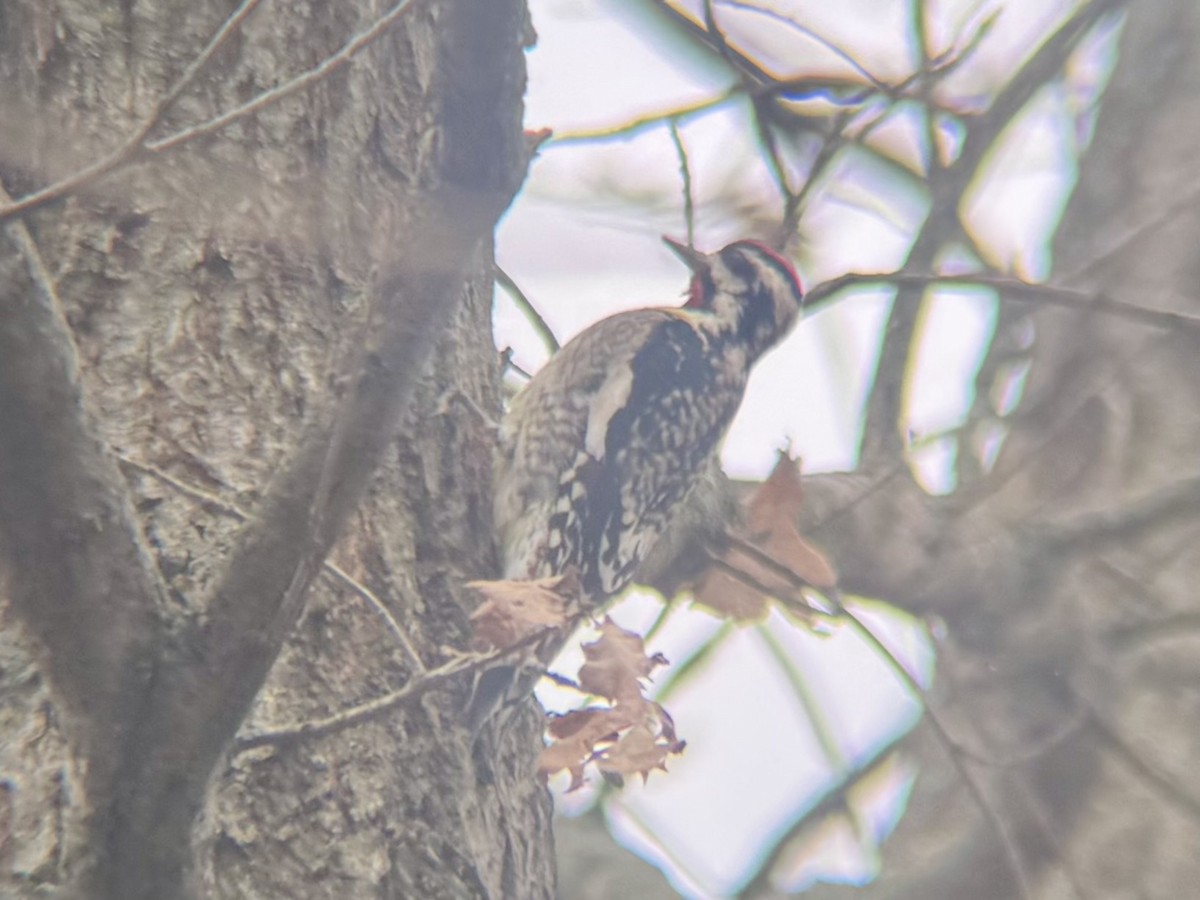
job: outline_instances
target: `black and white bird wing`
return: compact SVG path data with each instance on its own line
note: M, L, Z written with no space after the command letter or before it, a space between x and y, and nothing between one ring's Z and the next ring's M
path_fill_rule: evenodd
M578 528L567 535L555 534L552 554L550 520L557 513L571 509L568 487L578 494L583 486L571 484L581 469L603 460L607 419L627 402L635 352L671 314L650 308L619 314L597 322L563 347L513 401L501 427L495 467L494 519L503 555L505 578L546 577L563 572L564 559L578 556L580 543ZM570 562L578 568L580 561L577 557ZM570 546L559 546L566 539Z
M710 335L692 321L703 314L679 310L646 310L619 315L596 324L577 352L573 341L550 364L562 368L544 381L566 396L528 390L517 401L532 404L518 418L527 434L502 434L502 465L524 466L526 471L507 470L500 480L509 485L508 497L497 497L497 522L526 522L526 533L504 535L507 577L538 577L576 569L588 596L607 596L625 587L716 448L734 414L744 385L719 384L729 371L744 372L744 366L722 366L722 348L709 346ZM550 449L570 448L569 456L532 453L538 436L552 434ZM507 516L515 502L526 504L521 516ZM603 353L589 359L588 348L601 348Z

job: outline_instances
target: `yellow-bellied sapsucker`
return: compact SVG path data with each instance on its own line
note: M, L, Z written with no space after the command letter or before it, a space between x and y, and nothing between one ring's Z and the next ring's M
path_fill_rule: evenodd
M624 588L714 455L739 406L752 365L790 331L804 303L801 284L790 262L757 241L741 240L709 255L666 239L694 274L683 308L651 308L618 313L591 326L565 345L516 397L501 425L495 472L494 518L502 552L505 579L545 578L575 570L587 603L596 604ZM512 677L495 672L484 695L506 691ZM496 702L478 692L473 704ZM485 714L478 707L469 716L477 722Z

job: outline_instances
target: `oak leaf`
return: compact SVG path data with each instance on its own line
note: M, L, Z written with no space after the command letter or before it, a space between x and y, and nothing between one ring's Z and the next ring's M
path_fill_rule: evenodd
M539 770L545 777L566 768L571 774L571 782L566 791L574 791L584 784L585 766L619 739L620 732L633 724L632 710L626 707L591 707L551 718L548 730L552 740L543 750L539 759Z
M682 752L687 743L677 738L670 715L659 704L637 695L608 708L593 707L553 718L549 727L552 742L542 751L538 769L547 776L562 770L570 771L571 779L567 792L574 791L583 785L587 765L592 762L607 780L620 785L625 775L640 774L645 780L654 769L665 770L666 757Z
M832 589L838 585L837 574L827 559L801 536L796 524L804 499L800 461L781 452L771 473L750 498L746 505L747 530L751 541L770 556L812 586L819 589Z
M831 589L837 586L837 574L822 553L804 539L796 526L804 497L799 461L781 452L774 469L744 505L744 526L737 536L759 554L734 545L721 554L724 566L711 566L697 582L693 594L694 601L739 621L763 618L771 597L786 598L795 595L797 580L818 589ZM775 562L773 567L758 554Z
M667 662L661 653L649 658L646 654L643 639L637 634L622 628L606 617L600 628L600 637L594 642L582 645L586 661L579 671L579 686L589 693L615 700L628 700L642 697L641 679L649 676L654 668Z
M483 596L484 600L470 616L475 644L483 648L506 649L539 632L562 627L568 622L568 609L578 599L579 587L576 577L570 574L546 579L521 581L517 580L475 581L467 584Z

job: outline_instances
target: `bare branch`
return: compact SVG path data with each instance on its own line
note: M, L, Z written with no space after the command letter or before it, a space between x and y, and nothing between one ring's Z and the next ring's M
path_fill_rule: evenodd
M624 138L644 129L674 122L681 123L693 117L711 112L744 95L753 102L782 97L789 99L824 99L838 106L859 107L875 97L882 96L894 101L908 98L910 89L919 76L912 75L895 85L884 83L862 68L863 82L845 78L808 76L779 80L760 68L748 57L729 48L715 22L711 0L705 8L705 20L708 24L703 28L662 0L654 0L655 4L671 21L704 46L733 58L731 64L744 77L728 90L710 99L637 118L622 124L595 129L556 133L551 144L566 144ZM931 78L945 78L972 56L996 19L994 13L983 21L960 48L953 48L932 61L929 74ZM841 56L853 67L860 68L851 55L823 36L790 18L771 12ZM723 5L769 13L766 8L726 0Z
M1012 781L1012 786L1020 795L1023 807L1028 810L1033 825L1037 830L1041 839L1059 864L1059 868L1076 900L1085 900L1094 895L1083 888L1083 880L1080 876L1080 867L1071 857L1069 847L1064 844L1063 836L1056 824L1050 820L1042 797L1037 794L1027 779L1018 775ZM1084 715L1085 723L1087 715L1085 711Z
M759 71L753 61L732 49L726 40L722 29L718 26L713 0L703 0L703 12L705 33L709 43L736 72L739 68L739 64L742 63ZM674 12L672 8L663 3L667 9Z
M517 307L525 316L551 355L557 353L560 348L560 343L549 325L533 303L504 269L497 264L493 268L494 278L509 293Z
M378 718L402 705L410 703L462 674L480 669L486 664L494 661L495 657L479 654L460 657L432 670L428 670L407 682L404 687L330 716L256 733L235 741L232 752L239 754L263 746L287 744L298 741L332 734Z
M109 895L130 897L175 896L190 843L191 822L204 799L210 774L235 734L300 613L307 590L389 444L454 313L469 276L482 275L494 225L523 180L529 152L516 117L523 88L520 0L496 0L486 3L444 7L436 34L433 96L439 96L442 139L424 185L405 196L403 224L379 232L377 272L369 288L363 339L330 379L336 387L304 431L295 454L281 466L267 488L255 518L245 525L202 607L206 615L178 633L179 651L161 668L137 728L130 734L121 774L125 786L115 813L126 826L107 836L103 862ZM324 76L382 33L411 3L404 0L319 67L191 134L196 137Z
M323 567L330 577L349 589L363 600L384 622L408 657L417 672L423 672L426 668L417 651L385 603L372 591L330 560L325 560ZM117 459L121 465L150 476L170 486L182 494L190 497L219 513L242 522L250 521L253 517L235 504L207 491L176 478L158 467L123 456L118 455Z
M986 795L982 784L968 765L962 747L951 735L929 703L923 688L886 646L854 613L842 607L841 611L864 639L871 645L922 703L927 721L950 757L963 782L993 829L1004 850L1008 863L1021 895L1026 900L1031 900L1034 896L1021 852L1009 827Z
M1075 548L1083 548L1089 551L1096 549L1099 544L1126 541L1151 528L1161 525L1176 517L1200 517L1200 476L1191 476L1168 484L1138 498L1129 499L1112 508L1079 513L1065 520L1038 523L1035 530L1047 553L1059 553Z
M422 672L399 689L330 716L256 733L237 740L232 748L236 754L262 746L283 744L332 734L374 720L399 707L410 703L466 673L477 672L521 655L550 635L562 632L569 633L587 614L579 613L560 628L542 628L526 636L512 646L487 652L461 655L436 668Z
M780 153L775 136L767 119L763 114L759 103L753 103L753 121L758 138L766 153L768 169L784 202L784 212L780 228L780 234L774 243L778 249L783 249L786 243L797 230L800 209L798 192L792 189L785 164Z
M1025 107L1036 91L1062 68L1070 54L1101 17L1123 5L1124 0L1096 0L1080 8L1025 63L999 94L984 115L969 122L962 150L951 166L937 170L930 184L932 203L926 219L902 268L909 271L930 271L938 253L951 237L965 232L957 216L961 199L998 135ZM917 323L919 294L902 286L888 317L874 383L868 399L862 456L868 467L903 452L899 431L904 382Z
M722 5L730 8L752 11L787 26L811 39L827 49L852 68L871 86L882 92L890 91L890 87L872 73L849 52L818 32L795 19L771 7L741 0L718 0Z
M115 152L99 162L19 200L0 207L0 222L25 213L59 199L146 154L156 154L171 150L204 136L211 134L252 115L292 94L317 84L334 72L352 62L357 54L383 35L408 9L415 0L400 0L370 26L352 37L343 47L317 65L286 82L262 93L227 113L155 141L146 142L145 138L160 119L165 107L160 108ZM233 30L228 20L206 50L210 56ZM234 27L246 18L241 6L233 15L238 17ZM166 94L173 100L184 87L178 85ZM194 64L184 73L190 79L201 66ZM244 0L243 7L257 5L258 0Z
M755 633L762 641L775 664L783 673L791 689L803 708L805 717L820 747L826 762L835 773L844 772L847 766L845 756L838 744L821 701L814 693L807 678L798 670L793 655L781 643L770 626L760 622L755 628Z
M681 123L693 117L710 112L740 97L744 91L740 85L706 100L638 117L621 124L592 129L557 132L546 143L550 147L575 143L585 143L624 138L644 129L675 121Z
M850 142L844 132L849 116L843 113L834 120L809 168L803 184L797 189L791 203L794 221L789 221L785 206L785 214L781 229L788 239L798 233L805 202L828 167L838 155L839 151ZM861 131L855 140L861 142L884 119L880 116Z
M0 231L0 377L0 550L4 555L14 609L44 645L50 678L89 774L88 791L102 804L108 795L113 768L121 754L130 717L146 693L161 635L158 613L166 595L151 553L146 547L124 478L97 431L80 381L77 351L52 279L26 226L15 220Z
M1183 813L1195 823L1200 824L1200 797L1195 796L1180 779L1172 778L1138 752L1118 730L1093 709L1089 724L1104 746L1117 756L1163 800Z
M1163 310L1151 309L1102 295L1051 284L1036 284L1002 276L982 274L940 275L902 270L883 274L849 273L814 286L806 296L806 306L811 310L833 299L836 294L848 288L872 285L889 284L904 288L952 287L975 286L994 289L1005 299L1049 305L1079 311L1100 313L1131 323L1193 335L1200 335L1200 317Z
M290 95L319 83L334 72L351 63L357 54L383 35L410 7L415 0L400 0L368 27L355 35L340 49L317 65L286 82L260 94L244 104L222 115L146 145L147 152L158 153L175 148L205 135L211 134L252 115Z
M1061 280L1068 283L1077 282L1093 272L1102 264L1110 260L1122 251L1132 246L1134 242L1177 220L1180 216L1193 213L1200 198L1200 182L1183 187L1173 200L1165 205L1153 216L1147 220L1137 222L1125 232L1112 241L1099 253L1075 268L1060 275Z
M511 346L505 348L501 353L501 369L502 375L510 370L526 381L532 380L533 375L524 369L513 361L513 349Z
M927 720L949 755L965 785L990 823L1002 846L1022 896L1032 897L1025 864L1011 830L984 792L983 785L967 764L969 760L977 759L988 766L1004 768L1019 765L1039 757L1068 737L1077 733L1084 721L1083 717L1075 717L1031 751L1017 758L998 760L971 751L952 735L931 704L923 687L892 652L857 615L842 604L836 593L826 593L836 603L837 615L846 619L859 634L891 668L924 708ZM756 560L797 588L805 586L803 580L786 566L752 545L739 541L739 550L753 555ZM735 567L713 558L714 567L744 581L769 596L778 596L779 592L761 584Z
M777 600L787 609L802 618L812 621L818 616L830 616L827 611L819 608L808 600L801 592L806 583L789 568L746 542L740 549L769 567L773 567L774 572L790 582L791 592L781 591L778 586L772 587L740 568L727 562L719 556L709 553L709 563L712 569L728 576L765 597Z
M386 604L368 588L330 560L323 562L323 568L367 603L385 623L398 644L402 648L416 672L424 674L427 669L417 650Z
M140 157L146 149L145 140L169 109L216 53L259 4L260 0L244 0L241 4L233 11L203 49L162 97L137 129L122 142L116 149L100 160L44 188L15 201L5 195L4 204L0 206L0 223L66 196Z
M679 167L683 197L686 234L686 239L688 246L694 246L695 238L695 210L692 177L688 156L679 127L678 120L671 118L669 131L679 162Z
M770 882L774 871L799 836L825 819L840 814L850 814L853 808L850 796L854 789L897 752L910 737L908 732L882 744L858 765L841 773L827 785L815 803L794 819L787 828L779 832L770 847L764 849L758 856L762 861L751 880L742 887L737 896L747 898L774 896Z

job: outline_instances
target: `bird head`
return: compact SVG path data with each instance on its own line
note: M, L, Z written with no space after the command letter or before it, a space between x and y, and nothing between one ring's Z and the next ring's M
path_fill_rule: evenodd
M739 240L714 253L706 254L672 238L664 237L664 241L684 262L693 273L685 308L710 313L723 331L727 330L745 342L755 356L772 347L790 331L803 305L803 290L794 266L785 258L765 244L752 240Z

